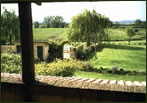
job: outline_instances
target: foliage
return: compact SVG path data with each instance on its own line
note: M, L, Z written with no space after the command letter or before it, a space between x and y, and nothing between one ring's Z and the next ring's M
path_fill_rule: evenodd
M132 36L135 36L135 32L133 28L134 27L127 27L126 30L127 35L129 38L128 42L130 45L130 41L132 40L130 40Z
M64 60L56 59L55 61L47 64L47 63L36 64L35 66L36 70L35 68L37 74L42 75L48 75L63 76L72 76L76 70L79 70L83 67L80 65L80 61L74 60L73 59L67 60L66 59Z
M72 24L70 26L68 34L68 39L72 41L84 41L88 43L86 44L90 44L90 42L93 42L95 45L95 54L96 52L96 43L97 43L107 38L108 40L108 34L107 29L111 22L108 17L103 16L100 14L99 14L94 10L91 12L87 10L85 10L85 11L72 18Z
M67 25L64 21L64 18L61 16L48 16L44 18L43 24L45 24L47 28L63 28Z
M138 18L135 22L135 26L137 27L141 27L141 25L142 21L139 19Z
M16 54L1 53L1 72L16 73L21 73L21 56Z
M34 23L34 28L39 28L39 23L40 22L36 21Z
M54 60L55 58L59 58L57 59L62 58L63 54L63 48L62 41L49 40L49 52L50 54L47 61L50 62Z
M12 11L8 11L8 10L4 8L3 7L4 11L1 15L2 22L1 23L1 32L2 38L1 39L3 44L6 44L9 40L9 44L11 44L14 42L12 41L19 40L20 38L19 30L20 32L19 27L20 23L19 25L19 20L18 15L17 17L15 13L12 9Z
M120 23L118 22L115 23L115 28L119 28L120 27Z

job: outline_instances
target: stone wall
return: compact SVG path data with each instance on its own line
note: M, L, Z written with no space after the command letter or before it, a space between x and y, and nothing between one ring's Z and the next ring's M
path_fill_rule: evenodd
M16 46L14 45L1 45L1 51L4 52L16 53Z
M105 80L101 79L93 79L74 77L66 77L46 76L36 76L36 82L31 85L31 90L30 94L32 101L57 101L61 102L70 101L76 101L81 102L86 101L90 102L91 101L108 101L112 102L116 101L123 102L130 102L128 101L135 102L145 102L146 98L146 82L141 82L133 81L135 82L127 81ZM2 94L2 100L5 101L22 101L26 98L25 95L26 90L24 89L26 88L22 82L21 75L19 74L15 74L3 73L1 74L2 82L2 88L1 86Z

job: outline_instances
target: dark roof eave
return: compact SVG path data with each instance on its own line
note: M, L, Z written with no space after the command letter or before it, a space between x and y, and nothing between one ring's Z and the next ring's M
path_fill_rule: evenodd
M112 0L1 0L1 3L14 3L27 2L32 2L36 3L41 2L81 2L84 1L82 2L86 1L84 2L89 1L89 2L100 1L112 1ZM114 0L113 1L117 1L118 0Z

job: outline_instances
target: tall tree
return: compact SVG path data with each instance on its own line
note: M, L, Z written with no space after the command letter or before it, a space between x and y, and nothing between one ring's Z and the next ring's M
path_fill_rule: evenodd
M120 27L120 23L117 21L115 24L116 28L119 28Z
M49 16L44 18L44 22L43 22L46 26L47 28L51 27L49 28L63 28L67 25L64 21L64 18L61 16Z
M15 11L11 10L13 11L8 11L5 7L4 9L3 7L4 11L1 16L2 21L1 25L2 29L1 27L2 35L2 39L9 39L9 44L12 44L12 40L19 40L20 38L20 31L19 24L20 26L19 21L19 19L17 15L16 17Z
M85 10L85 11L72 18L72 22L69 28L68 35L68 39L72 41L86 41L88 45L89 44L91 43L89 42L93 42L95 46L95 58L97 58L96 53L97 49L96 51L96 44L100 42L105 39L108 39L108 34L107 29L110 24L111 23L113 23L109 20L110 19L98 13L94 10L91 12L87 10Z
M138 18L135 22L135 26L137 27L141 27L141 25L142 21L139 19Z
M134 27L128 27L127 26L126 31L128 38L129 36L128 43L130 46L131 38L132 37L135 35L135 32L133 28Z
M36 21L34 23L34 28L39 28L39 23L40 22Z
M51 24L51 22L54 17L55 16L48 16L44 18L43 24L45 24L47 28L49 28Z

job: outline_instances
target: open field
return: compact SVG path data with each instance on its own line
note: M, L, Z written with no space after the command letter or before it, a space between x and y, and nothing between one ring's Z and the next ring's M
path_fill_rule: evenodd
M128 37L126 33L126 29L118 28L116 29L108 29L108 31L110 36L110 40L128 40ZM137 30L139 30L138 34L137 32L136 35L131 38L133 40L141 39L145 39L146 37L146 29L141 29L143 28Z
M67 37L67 28L33 28L33 32L34 40L46 40L50 39L61 40L65 40ZM108 31L110 35L110 40L128 40L128 37L127 37L125 29L119 28L115 29L108 29ZM146 37L146 30L144 27L143 29L139 29L139 31L136 36L132 37L133 41L135 39L145 39Z
M67 29L65 28L33 28L33 34L34 40L41 40L39 41L44 40L42 41L50 39L58 40L62 40L66 39L66 33Z

